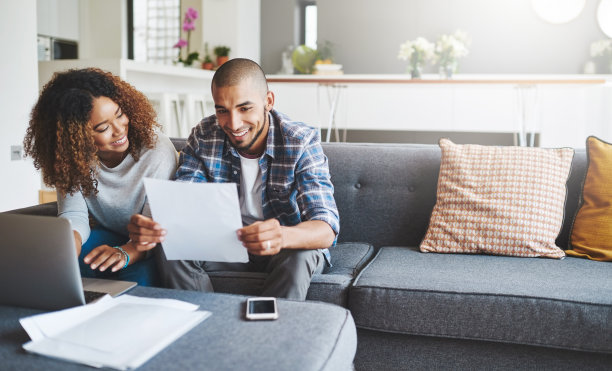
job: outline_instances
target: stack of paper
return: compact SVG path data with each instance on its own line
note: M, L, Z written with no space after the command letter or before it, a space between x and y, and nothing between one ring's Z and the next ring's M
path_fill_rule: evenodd
M96 367L109 367L121 370L136 369L164 348L208 317L212 313L205 311L197 311L198 306L193 304L171 299L154 299L123 295L117 298L105 297L95 303L51 313L37 315L20 319L21 324L32 340L23 346L27 351L51 357L85 364Z

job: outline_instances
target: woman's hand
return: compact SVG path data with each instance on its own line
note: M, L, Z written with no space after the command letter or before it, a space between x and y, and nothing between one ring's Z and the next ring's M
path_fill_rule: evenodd
M89 264L92 270L98 269L99 271L103 272L110 268L113 273L124 268L126 261L126 257L120 250L108 245L102 245L95 248L88 254L84 258L85 264ZM129 243L120 247L130 256L129 264L141 259L144 254L139 252Z

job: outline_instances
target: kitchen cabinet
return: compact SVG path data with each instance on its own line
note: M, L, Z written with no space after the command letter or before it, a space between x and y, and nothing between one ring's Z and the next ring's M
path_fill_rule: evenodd
M37 34L74 41L79 41L79 0L37 0Z

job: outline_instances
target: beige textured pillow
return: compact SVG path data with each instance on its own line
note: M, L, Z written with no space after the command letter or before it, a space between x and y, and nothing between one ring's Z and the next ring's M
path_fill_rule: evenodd
M457 145L446 139L441 139L439 144L442 151L441 165L438 183L437 200L432 213L428 230L420 247L422 252L457 253L480 253L526 257L537 257L562 258L566 254L554 244L562 225L566 192L566 184L573 156L573 149L567 148L552 149L471 145Z

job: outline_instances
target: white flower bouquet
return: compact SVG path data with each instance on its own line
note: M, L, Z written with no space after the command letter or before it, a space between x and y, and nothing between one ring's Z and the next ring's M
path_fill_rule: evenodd
M400 45L400 49L398 55L398 59L409 61L409 66L408 68L413 78L420 78L421 74L421 70L424 63L429 60L432 60L434 56L435 45L422 37L418 37L415 41L407 41Z
M457 60L466 56L469 54L468 47L470 45L471 41L467 34L461 30L457 30L454 34L440 36L435 46L435 57L440 66L440 71L446 78L450 78L457 67Z
M612 57L612 39L602 39L604 40L599 40L592 43L590 47L590 51L591 57L596 57L603 56Z

